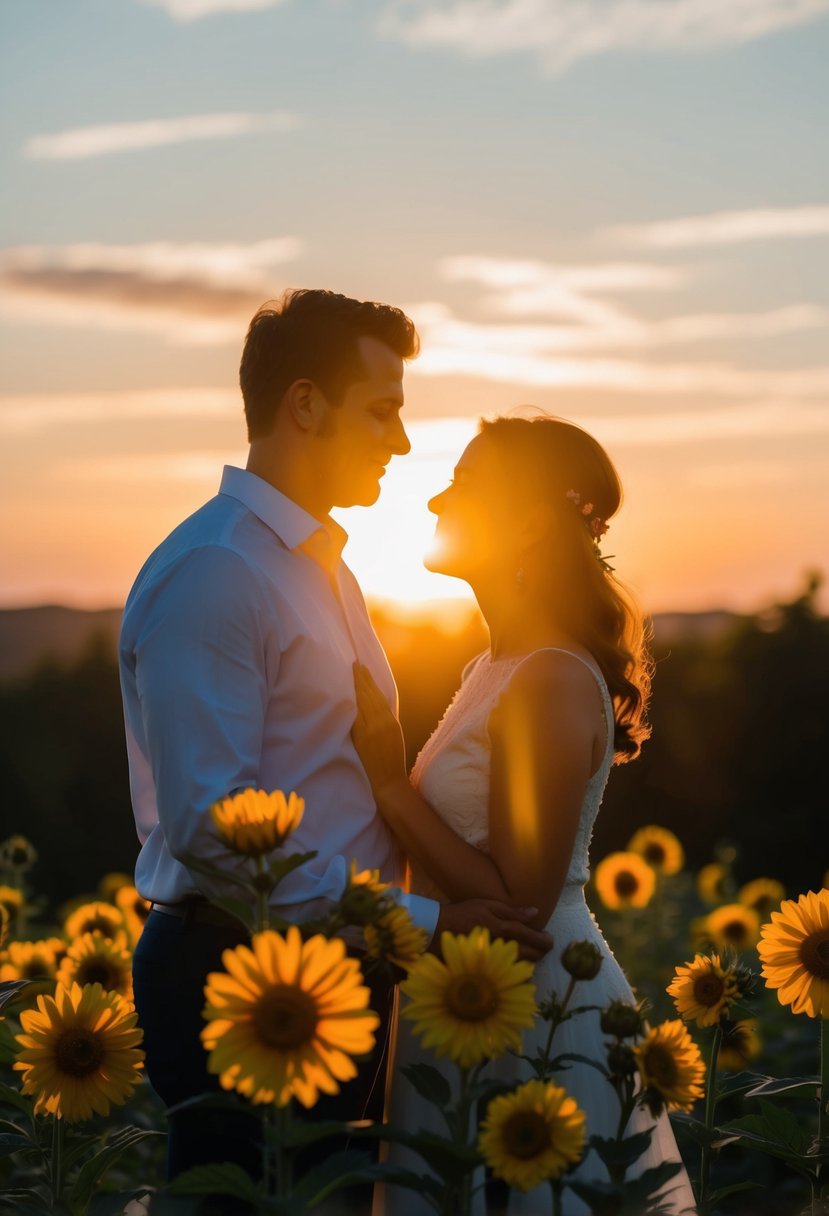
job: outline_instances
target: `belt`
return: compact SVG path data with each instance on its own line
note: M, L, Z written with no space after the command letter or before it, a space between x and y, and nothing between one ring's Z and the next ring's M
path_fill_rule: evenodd
M230 913L204 900L198 899L193 899L175 904L166 904L152 901L150 910L164 915L178 918L190 923L200 923L223 927L234 928L241 931L246 931L243 923Z

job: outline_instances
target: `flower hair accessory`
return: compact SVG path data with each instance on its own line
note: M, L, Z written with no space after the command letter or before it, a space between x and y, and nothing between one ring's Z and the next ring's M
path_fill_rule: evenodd
M594 513L594 505L591 501L582 503L581 494L575 490L568 490L565 495L577 511L584 524L593 543L595 555L604 573L613 573L613 568L602 554L600 548L600 539L608 530L609 525L604 518Z

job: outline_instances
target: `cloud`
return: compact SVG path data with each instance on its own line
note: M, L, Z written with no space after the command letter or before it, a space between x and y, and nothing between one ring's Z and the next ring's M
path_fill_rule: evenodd
M30 159L81 159L115 153L140 150L200 140L219 139L266 132L286 132L302 125L299 117L287 112L266 113L221 113L98 125L71 129L57 133L32 136L23 147L24 155Z
M19 246L0 251L0 311L17 319L48 320L60 325L91 325L97 328L158 333L171 342L193 344L240 339L240 328L264 300L279 293L285 285L281 268L302 256L304 245L296 237L279 237L246 244L155 242L131 245L78 244L63 246Z
M682 411L664 410L657 413L638 413L611 415L580 416L575 420L603 443L619 446L661 446L735 439L754 440L829 434L829 414L822 403L780 399L705 409ZM824 374L829 383L829 370Z
M9 435L24 435L46 430L53 432L60 427L71 427L81 424L94 424L97 428L108 423L120 423L126 420L152 421L185 418L208 420L241 418L242 407L238 392L204 388L173 388L113 392L8 395L0 398L0 432Z
M695 52L740 44L816 20L829 11L829 0L611 0L396 0L390 0L378 21L379 35L396 39L416 48L449 48L471 57L487 57L506 53L529 52L538 56L544 68L552 73L561 72L582 59L611 52Z
M829 206L802 207L722 212L635 225L618 226L605 229L602 235L628 245L652 249L674 249L705 246L716 246L758 240L804 238L829 234Z
M275 7L284 2L284 0L142 0L146 4L162 8L173 18L183 22L223 13L243 13L256 12Z
M674 362L586 355L605 346L644 348L725 337L765 336L829 323L829 312L806 305L764 314L684 317L650 323L626 317L619 328L518 324L487 324L457 319L444 304L408 305L422 335L422 354L412 365L412 374L423 376L461 376L528 388L560 389L593 388L623 392L664 393L709 393L728 397L748 394L810 396L829 392L829 368L793 369L743 368L722 362Z

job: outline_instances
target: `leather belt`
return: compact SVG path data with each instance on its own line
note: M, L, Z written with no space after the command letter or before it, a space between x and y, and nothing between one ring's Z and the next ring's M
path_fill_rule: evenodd
M163 915L176 917L190 923L198 923L236 929L245 933L245 926L233 915L205 900L194 899L175 904L167 904L156 902L151 903L151 911L159 912Z

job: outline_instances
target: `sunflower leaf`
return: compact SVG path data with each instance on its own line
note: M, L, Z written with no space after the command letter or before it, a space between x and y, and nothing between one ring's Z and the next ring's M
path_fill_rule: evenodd
M671 1122L675 1128L683 1133L697 1144L701 1146L727 1143L729 1138L723 1139L723 1132L721 1128L709 1128L701 1121L683 1112L671 1111L670 1116ZM731 1141L737 1136L730 1136Z
M203 1165L192 1168L168 1183L165 1189L170 1195L221 1195L230 1196L255 1203L258 1195L257 1187L247 1172L235 1163L225 1162L220 1164Z
M107 1170L112 1167L125 1152L145 1139L162 1135L164 1133L128 1126L118 1130L104 1147L82 1166L71 1190L71 1203L82 1207L88 1204L94 1192Z
M224 869L209 862L198 856L188 852L180 854L180 859L186 868L209 877L219 880L224 884L230 882L241 887L250 892L252 884L251 877L243 877L228 869Z
M24 1111L27 1115L31 1112L32 1106L32 1100L18 1090L0 1081L0 1105L9 1105L19 1110Z
M11 1133L0 1133L0 1158L9 1156L30 1144L29 1140L27 1136L19 1133L15 1134Z
M816 1097L819 1086L818 1078L778 1078L770 1077L764 1079L757 1085L747 1090L745 1096L749 1097L786 1095L791 1098L808 1097Z
M403 1068L403 1074L421 1096L444 1110L452 1100L451 1088L447 1079L437 1068L426 1063L418 1063Z
M558 1070L564 1070L566 1066L563 1062L576 1062L588 1065L600 1072L604 1077L609 1078L609 1074L606 1068L602 1064L595 1060L577 1053L561 1053L550 1061L549 1067Z
M588 1139L591 1146L610 1172L615 1168L626 1168L636 1162L643 1153L649 1148L652 1135L653 1127L625 1138L621 1141L592 1134Z
M275 886L297 868L316 858L318 850L313 850L303 853L294 854L288 857L275 859L270 863L269 872Z
M252 932L256 927L256 914L252 903L246 903L242 900L227 896L217 896L213 895L210 902L228 913L239 921L243 927Z
M709 1196L709 1201L712 1205L717 1203L730 1194L762 1186L763 1184L759 1182L751 1180L742 1180L719 1188L711 1192Z
M22 994L25 989L35 988L37 992L46 992L49 988L54 986L54 981L44 977L31 979L4 981L0 982L0 1010L13 1004Z
M361 1183L381 1181L406 1187L439 1201L445 1189L435 1178L428 1175L421 1175L388 1162L373 1162L367 1155L347 1153L332 1157L306 1175L294 1190L293 1198L305 1200L309 1206L315 1206L338 1190Z

